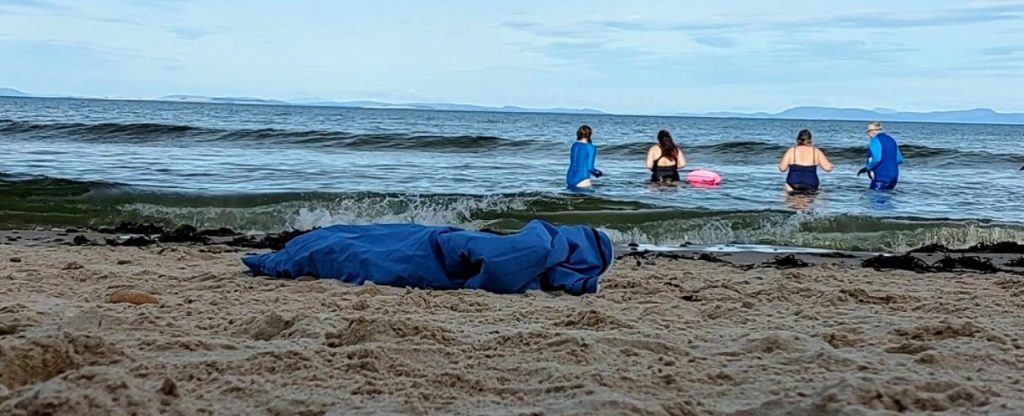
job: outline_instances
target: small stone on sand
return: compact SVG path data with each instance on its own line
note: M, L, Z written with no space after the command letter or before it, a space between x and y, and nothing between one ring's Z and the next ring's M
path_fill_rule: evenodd
M142 291L132 290L120 290L111 294L109 301L111 303L128 303L136 305L149 304L156 304L160 302L157 297L151 294Z
M175 397L179 397L178 388L175 382L169 378L165 378L162 383L160 389L159 387L159 392L167 396Z

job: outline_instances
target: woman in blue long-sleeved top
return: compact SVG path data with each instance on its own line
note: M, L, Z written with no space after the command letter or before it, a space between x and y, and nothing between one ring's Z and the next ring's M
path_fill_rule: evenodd
M883 131L881 123L873 122L868 125L867 134L871 139L868 151L868 158L861 173L868 172L872 180L870 190L891 190L896 187L899 177L899 165L903 163L904 159L897 142Z
M568 189L572 190L583 189L589 189L592 185L591 176L596 177L602 176L602 171L595 169L595 164L597 151L591 140L592 130L589 126L583 124L578 130L576 135L577 139L572 145L570 151L570 164L566 176L566 181Z

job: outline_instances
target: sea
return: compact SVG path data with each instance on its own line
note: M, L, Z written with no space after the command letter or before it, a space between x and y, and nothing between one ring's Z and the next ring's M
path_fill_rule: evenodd
M129 221L214 228L227 227L246 233L267 233L340 224L415 223L513 231L535 218L562 224L586 224L601 228L617 242L674 247L684 244L741 244L893 252L932 243L963 247L981 242L1024 240L1024 171L1024 126L886 122L886 131L898 140L906 157L899 186L895 192L869 192L867 178L855 176L866 156L865 122L440 111L36 98L0 98L0 227L11 229L98 227ZM660 129L670 130L693 168L718 171L725 180L716 188L650 185L644 157ZM783 191L784 174L777 172L778 159L803 128L812 130L815 142L836 165L835 172L822 174L823 190L816 195L790 196ZM597 167L605 173L590 193L566 191L565 177L569 148L581 124L592 125L598 153Z

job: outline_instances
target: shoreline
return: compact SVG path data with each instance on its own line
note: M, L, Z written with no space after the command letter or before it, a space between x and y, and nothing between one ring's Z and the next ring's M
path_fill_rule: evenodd
M900 253L870 252L779 246L741 244L662 246L643 244L612 244L616 259L632 258L638 263L660 259L677 260L694 260L724 264L747 269L766 267L797 268L828 264L879 269L900 269L922 272L947 271L1000 272L1024 274L1024 245L1016 242L1001 242L990 244L981 244L961 249L955 249L933 244ZM298 230L272 234L241 234L229 229L201 230L185 225L169 229L153 224L123 223L117 227L109 227L96 230L67 229L35 230L0 230L0 246L7 245L31 247L81 246L137 247L190 245L199 246L225 246L246 250L280 250L290 239L312 230ZM967 264L939 264L943 259L968 260ZM869 262L883 258L890 259L882 264ZM502 233L485 228L479 232ZM916 259L922 263L911 264ZM939 267L933 271L927 267Z

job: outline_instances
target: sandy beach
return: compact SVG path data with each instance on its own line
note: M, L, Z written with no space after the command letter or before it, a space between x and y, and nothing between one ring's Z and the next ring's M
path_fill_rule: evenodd
M704 261L622 258L603 279L601 294L581 297L542 293L509 296L467 291L444 292L373 286L355 287L326 280L283 281L249 277L238 259L249 250L219 246L154 245L146 248L17 243L0 245L0 415L224 414L229 415L480 414L788 415L918 413L1018 414L1024 406L1024 318L1024 279L1017 275L879 272L837 259L819 261L806 268L738 267ZM156 304L111 303L113 294L127 289L154 296Z

